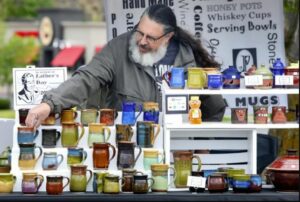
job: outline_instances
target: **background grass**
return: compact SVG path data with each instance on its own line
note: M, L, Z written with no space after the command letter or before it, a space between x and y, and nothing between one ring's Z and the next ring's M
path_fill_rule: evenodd
M15 111L11 109L7 109L3 110L0 110L0 118L5 118L14 119L15 117Z

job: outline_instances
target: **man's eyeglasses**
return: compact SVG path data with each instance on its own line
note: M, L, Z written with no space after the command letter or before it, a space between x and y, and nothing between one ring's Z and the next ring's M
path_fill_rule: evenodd
M149 43L154 43L158 41L160 39L168 34L170 32L168 32L159 37L155 37L147 35L146 36L146 41ZM136 34L137 39L139 40L143 38L145 34L142 32L136 29L134 31Z

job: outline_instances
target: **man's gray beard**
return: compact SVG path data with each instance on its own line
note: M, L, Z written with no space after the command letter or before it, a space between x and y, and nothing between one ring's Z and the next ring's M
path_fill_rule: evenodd
M138 46L135 39L134 34L131 38L130 43L130 45L129 49L131 52L132 57L135 62L140 64L144 66L151 66L155 63L162 59L165 55L167 51L167 46L165 45L161 45L158 49L158 50L154 52L144 53L140 53Z

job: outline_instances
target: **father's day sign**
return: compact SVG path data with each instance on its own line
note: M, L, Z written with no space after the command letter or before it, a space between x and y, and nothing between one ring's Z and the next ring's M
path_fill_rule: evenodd
M64 67L57 67L59 68L52 67L46 68L13 68L13 76L14 98L14 109L16 110L20 108L29 108L34 106L40 103L46 91L57 87L63 82L67 79L67 69Z

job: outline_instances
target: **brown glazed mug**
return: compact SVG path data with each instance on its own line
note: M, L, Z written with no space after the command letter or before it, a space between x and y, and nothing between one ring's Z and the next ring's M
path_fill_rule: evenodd
M286 111L286 107L284 106L273 106L272 109L272 123L286 123L287 121Z
M118 145L118 142L121 141L131 141L131 139L133 135L133 131L132 127L128 124L116 124L116 145Z
M54 125L56 124L56 120L60 118L60 114L56 113L58 114L56 114L52 112L51 112L47 118L40 124L43 125Z
M267 124L268 120L268 106L253 106L254 116L254 123L257 124Z
M108 126L113 126L114 124L114 122L117 117L117 115L118 115L116 110L114 109L100 109L100 123L103 123L107 125Z
M210 175L209 175L207 179L207 183L208 191L211 192L224 192L226 189L226 184L224 176L221 174L212 174Z
M138 173L143 174L142 172L136 171L136 169L132 169L128 168L129 169L123 169L122 172L123 181L122 182L123 186L122 187L122 192L133 192L133 176Z
M61 121L62 125L64 123L74 123L78 115L77 111L75 111L72 109L64 109L63 111L62 109L61 116Z
M25 122L26 119L29 111L31 109L27 108L22 108L18 110L19 114L19 124L25 126L26 125Z
M137 193L140 194L144 193L148 193L151 188L152 187L154 183L154 179L152 178L148 178L148 175L140 174L136 173L138 174L134 174L133 179L133 193ZM151 184L149 185L148 186L148 181L151 181Z
M234 124L244 124L248 123L248 108L232 108L231 111L231 122Z
M93 163L94 169L107 169L109 166L110 161L115 157L116 151L115 147L109 143L93 143ZM110 154L109 152L109 148L112 148L113 152L111 157L109 159Z
M46 176L47 181L46 184L46 190L47 194L52 195L57 195L62 193L64 188L70 183L70 179L69 178L64 176L59 176L53 175L51 176ZM67 181L63 186L63 179L66 179Z

